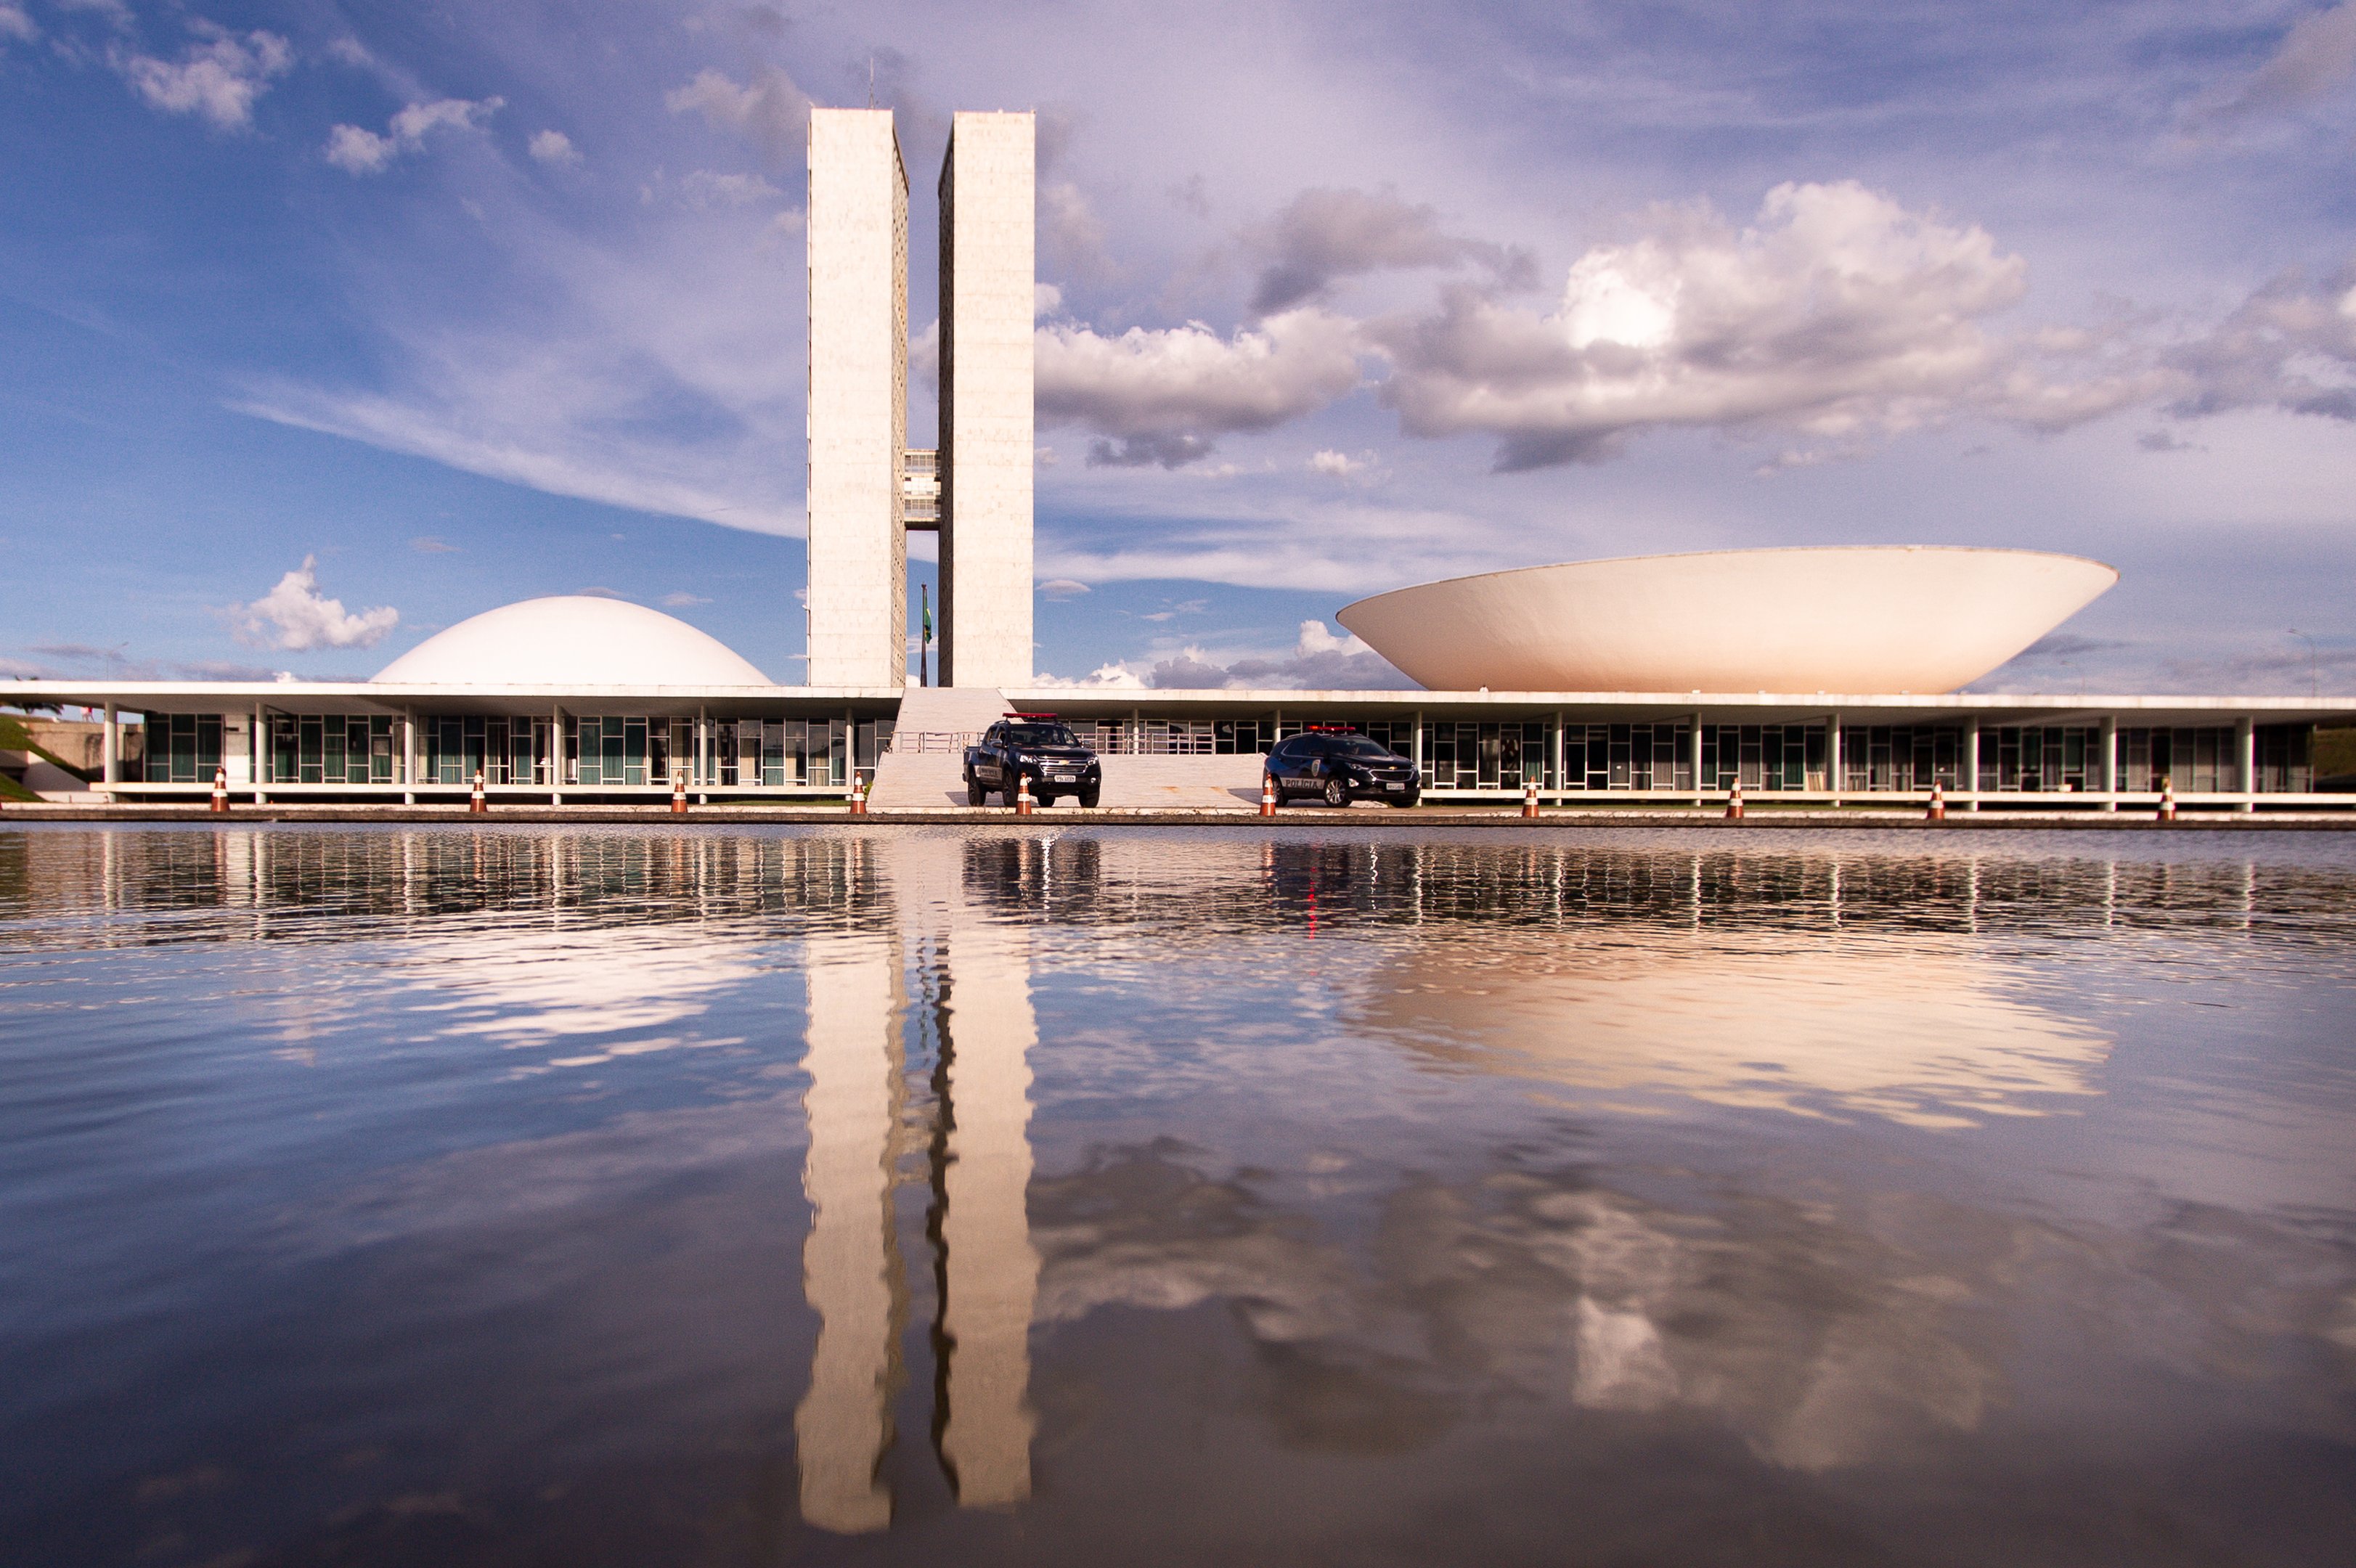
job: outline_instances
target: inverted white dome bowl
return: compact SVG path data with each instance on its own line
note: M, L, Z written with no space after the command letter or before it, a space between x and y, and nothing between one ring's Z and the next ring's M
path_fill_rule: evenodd
M516 603L478 614L438 633L393 661L372 678L379 683L422 685L596 687L656 686L771 686L766 675L718 640L682 621L639 604L595 596L554 596Z
M1527 568L1419 585L1364 599L1339 611L1340 622L1409 677L1430 689L1512 691L1944 693L1959 688L2008 661L2117 581L2115 569L2084 558L2033 551L1944 547L1842 547L1753 549L1629 558Z

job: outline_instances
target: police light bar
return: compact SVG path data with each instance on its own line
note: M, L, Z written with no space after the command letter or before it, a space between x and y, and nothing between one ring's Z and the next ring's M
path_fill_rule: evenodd
M1027 721L1053 721L1057 720L1057 715L1051 712L1014 712L1007 716L1014 720Z

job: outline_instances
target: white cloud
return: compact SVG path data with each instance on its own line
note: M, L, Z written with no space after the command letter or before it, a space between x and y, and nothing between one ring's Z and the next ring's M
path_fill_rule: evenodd
M2171 354L2171 364L2190 379L2190 389L2168 411L2180 417L2199 417L2243 408L2265 408L2356 421L2356 260L2317 286L2296 270L2283 272L2257 289L2218 325Z
M1297 640L1290 654L1248 656L1223 666L1199 646L1190 645L1155 663L1143 678L1146 686L1164 689L1205 689L1230 687L1300 689L1414 689L1415 684L1354 635L1335 635L1321 619L1301 621Z
M11 39L28 42L39 37L39 30L21 5L13 0L0 0L0 40Z
M1630 243L1592 248L1570 269L1558 308L1544 315L1462 286L1449 290L1437 315L1375 323L1370 333L1392 354L1397 371L1382 391L1409 433L1438 437L1478 431L1499 437L1498 467L1520 469L1615 456L1633 432L1682 425L1751 433L1778 429L1847 446L1970 410L2038 429L2059 429L2157 394L2169 383L2116 336L2062 332L2008 341L1985 330L1982 320L2019 302L2027 289L2025 261L1999 251L1986 230L1912 212L1856 183L1779 186L1768 194L1752 226L1735 232L1706 208L1654 210L1651 233ZM2052 378L2047 365L2093 365L2093 373Z
M711 603L711 598L696 595L687 591L680 591L664 595L658 603L668 608L688 608Z
M1527 254L1441 232L1436 210L1428 206L1412 206L1389 192L1319 188L1303 191L1270 219L1244 231L1244 248L1265 260L1251 303L1256 315L1284 309L1316 296L1343 278L1387 269L1453 268L1472 260L1484 262L1500 276L1526 282L1530 263Z
M135 53L117 53L112 61L135 91L153 107L170 113L194 113L221 130L244 129L252 123L252 104L273 80L291 68L294 55L285 37L259 29L241 37L209 22L193 21L189 27L205 41L190 46L177 62Z
M565 133L552 129L545 129L532 135L528 145L529 154L535 160L547 165L560 166L577 165L582 161L581 155Z
M2320 98L2356 76L2356 0L2342 0L2342 4L2303 18L2291 27L2275 54L2257 71L2193 112L2192 121L2227 121L2297 107Z
M1338 451L1325 449L1314 452L1306 462L1310 472L1336 478L1346 477L1368 467L1369 458L1355 457Z
M349 123L334 125L324 154L328 162L356 176L380 173L400 154L419 147L428 133L443 126L461 130L476 130L505 105L503 98L493 97L479 101L448 99L409 104L391 117L387 133L380 134Z
M1046 688L1142 690L1147 684L1139 674L1123 664L1107 662L1084 677L1065 677L1043 673L1034 677L1033 685Z
M680 180L681 199L698 210L718 208L739 208L783 200L786 194L761 176L751 174L723 174L699 168Z
M388 165L397 151L395 143L390 138L354 125L338 123L332 128L324 155L327 162L354 175L378 173Z
M1162 331L1134 327L1112 338L1082 325L1055 323L1036 334L1035 403L1041 425L1079 424L1119 441L1098 441L1088 460L1090 466L1182 465L1207 455L1217 434L1268 429L1314 411L1349 393L1359 382L1356 326L1347 320L1312 307L1272 315L1258 327L1224 339L1201 322Z
M1067 600L1090 593L1090 588L1085 583L1072 578L1055 578L1039 582L1037 592L1050 600Z
M698 73L689 83L666 94L666 106L673 112L697 112L712 129L734 133L752 144L774 167L784 169L798 163L805 147L811 101L782 69L768 66L758 70L742 86L718 70L707 69Z
M288 571L267 594L233 611L232 632L241 643L286 651L304 651L326 647L366 647L379 642L399 624L399 611L389 606L348 613L340 601L322 595L317 589L315 557L306 556L300 568Z

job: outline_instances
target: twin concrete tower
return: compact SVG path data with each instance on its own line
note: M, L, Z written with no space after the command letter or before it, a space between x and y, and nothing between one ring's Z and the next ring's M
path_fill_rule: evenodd
M901 687L907 679L906 532L938 530L939 680L944 687L1027 687L1033 675L1033 530L1035 118L1031 112L958 112L939 178L938 448L913 449L906 444L908 184L890 110L813 109L809 134L808 682L816 687Z

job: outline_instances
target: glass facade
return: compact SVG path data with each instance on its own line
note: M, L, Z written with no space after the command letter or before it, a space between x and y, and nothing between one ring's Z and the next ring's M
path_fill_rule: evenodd
M1701 724L1686 720L1557 725L1550 718L1494 720L1355 719L1319 712L1209 719L1142 717L1070 720L1079 738L1105 754L1261 755L1307 728L1355 732L1419 761L1426 790L1518 792L1527 781L1550 793L1658 793L1745 791L1849 795L1923 794L1935 784L1984 795L2099 794L2105 790L2103 730L2097 725L1982 725L1977 733L1977 775L1969 779L1963 727L1843 725L1838 779L1831 779L1826 723ZM465 788L479 768L487 785L548 789L668 788L680 773L691 789L845 791L855 773L871 777L894 732L891 720L696 720L659 716L420 716L416 723L418 784ZM2126 795L2308 794L2315 789L2312 724L2254 725L2252 779L2243 782L2238 729L2218 725L2117 727L2114 790ZM393 715L263 713L261 717L253 785L402 785L404 782L402 720ZM218 714L153 715L127 726L118 773L125 783L208 784L240 728Z
M222 762L220 717L217 715L155 715L145 720L143 775L145 783L211 783L217 766Z
M1563 731L1563 788L1567 790L1664 790L1694 787L1690 751L1691 725L1682 722L1663 722L1647 724L1566 725Z
M1927 791L1936 784L1952 790L1965 788L1962 776L1963 738L1961 729L1890 726L1843 726L1841 741L1843 792ZM1982 733L1984 772L1988 733Z
M1826 788L1827 727L1822 724L1707 725L1702 725L1702 777L1704 789L1727 790L1739 779L1746 791L1787 791L1821 790Z

